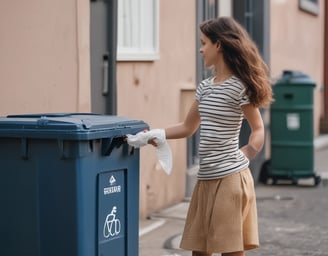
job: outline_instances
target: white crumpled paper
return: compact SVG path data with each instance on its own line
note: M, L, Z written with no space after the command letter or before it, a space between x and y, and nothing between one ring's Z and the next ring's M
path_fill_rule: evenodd
M152 129L154 130L140 132L134 135L128 134L127 136L127 140L128 144L134 147L138 148L147 145L150 139L154 139L157 145L156 148L157 157L161 166L165 172L169 175L171 173L172 167L172 154L171 149L168 143L167 142L165 135L165 130L163 129Z

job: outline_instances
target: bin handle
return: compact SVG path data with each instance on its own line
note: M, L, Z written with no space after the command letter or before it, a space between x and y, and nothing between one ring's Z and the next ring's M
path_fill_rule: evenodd
M121 136L119 137L107 138L103 138L102 140L101 149L102 155L107 156L109 156L113 150L114 148L118 148L123 144L125 143L125 136Z
M286 93L285 95L284 93L284 98L288 100L294 99L293 98L293 94L291 93Z
M109 65L108 60L109 56L108 58L108 53L107 53L103 55L103 88L102 93L104 96L108 95L109 88L108 87L108 78L109 80L108 73L108 69Z

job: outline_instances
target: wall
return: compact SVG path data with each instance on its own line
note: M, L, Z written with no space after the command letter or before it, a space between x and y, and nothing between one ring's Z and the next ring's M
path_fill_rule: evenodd
M314 92L315 96L314 100L315 104L314 118L315 130L315 135L319 135L319 121L322 114L322 106L323 92L322 88L323 84L323 51L324 47L323 43L324 19L324 1L319 0L320 11L319 15L315 16L302 11L298 7L298 0L273 0L271 3L271 51L270 55L271 61L270 65L272 78L277 79L281 75L283 70L298 70L304 72L314 79L317 85Z
M20 2L4 0L0 2L0 86L1 90L0 99L0 115L31 113L64 112L91 112L90 91L90 70L89 27L90 17L89 0L61 0L51 1L33 0ZM118 114L144 120L153 128L161 128L180 121L184 113L181 113L182 90L195 89L195 2L188 0L179 1L168 0L160 2L160 60L152 62L118 62ZM156 158L155 149L150 146L141 150L141 170L140 207L141 217L145 217L149 213L184 199L185 191L186 169L186 140L179 140L170 142L174 157L174 168L171 175L167 176L161 169Z
M181 121L181 89L195 89L195 39L196 35L195 6L194 1L186 0L166 0L160 2L160 59L152 62L119 62L117 68L118 114L144 120L153 128L163 128ZM180 201L184 198L185 192L186 168L186 140L169 141L172 150L174 164L171 176L166 175L157 162L155 150L151 145L141 149L141 166L140 211L141 217L162 208Z
M89 1L67 0L45 1L40 0L18 1L2 0L0 4L0 86L1 90L0 99L0 115L21 113L72 112L78 111L85 112L90 111L90 87L89 56Z

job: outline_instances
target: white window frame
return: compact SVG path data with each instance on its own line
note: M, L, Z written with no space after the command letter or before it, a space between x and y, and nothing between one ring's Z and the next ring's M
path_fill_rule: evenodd
M159 59L159 0L118 0L118 23L117 55L117 61L153 61Z

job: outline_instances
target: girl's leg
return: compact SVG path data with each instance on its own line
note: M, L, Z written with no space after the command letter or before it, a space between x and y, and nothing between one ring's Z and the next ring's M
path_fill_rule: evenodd
M211 256L212 254L213 253L202 252L196 251L192 251L192 256Z
M222 256L245 256L245 252L243 251L239 251L241 252L235 252L227 253L223 253Z

